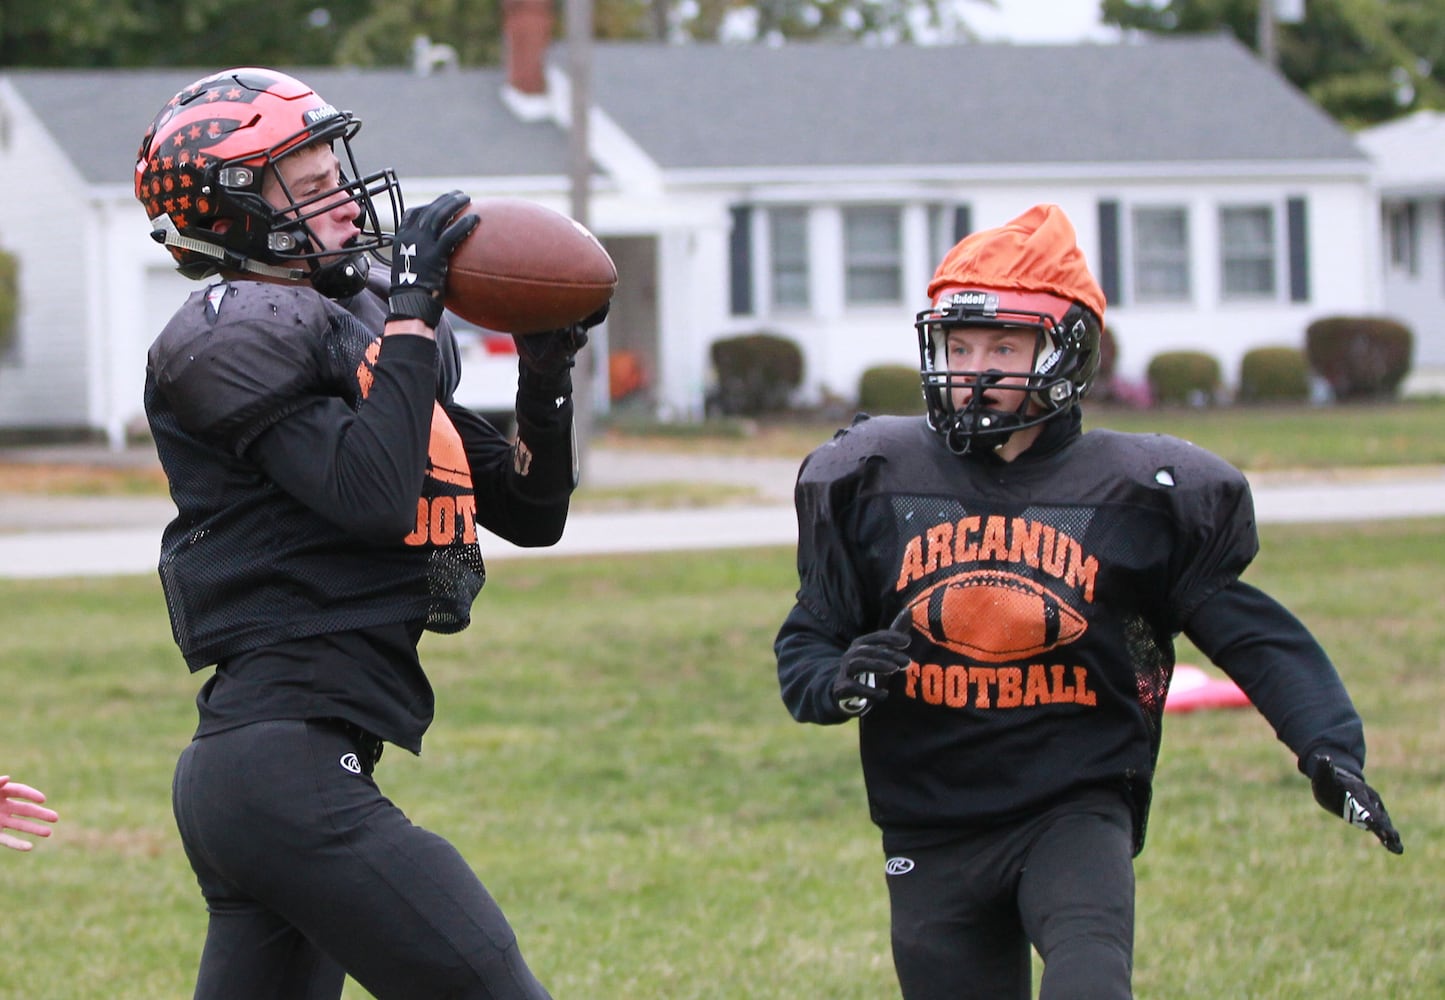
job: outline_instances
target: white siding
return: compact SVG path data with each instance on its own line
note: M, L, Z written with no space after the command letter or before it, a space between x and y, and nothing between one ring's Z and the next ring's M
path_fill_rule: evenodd
M20 257L20 306L17 331L18 345L9 362L0 362L0 427L92 427L87 388L89 371L86 290L92 277L87 250L91 208L84 186L39 123L4 82L0 80L0 115L4 118L0 148L0 189L5 193L0 216L0 246Z
M1415 273L1391 266L1387 255L1383 255L1383 297L1386 313L1397 318L1410 327L1415 336L1415 368L1445 369L1445 220L1442 216L1442 208L1445 204L1445 190L1438 196L1415 200L1418 224L1418 255ZM1386 197L1386 203L1396 200Z
M1241 178L1186 183L1178 180L983 182L964 187L884 185L825 188L776 186L719 195L724 203L748 202L756 205L813 203L810 232L812 242L811 307L806 313L769 310L765 281L765 239L753 240L757 313L747 317L729 317L717 335L767 328L796 339L805 352L805 401L832 396L854 399L862 372L875 364L918 364L913 317L926 303L926 285L937 263L928 246L924 207L939 202L970 205L974 230L1003 224L1035 203L1058 202L1075 224L1079 242L1097 275L1099 246L1097 205L1101 199L1117 200L1121 206L1123 302L1108 309L1106 319L1120 340L1119 374L1138 381L1154 355L1166 350L1197 349L1219 358L1227 383L1235 383L1244 353L1257 346L1303 346L1305 326L1320 315L1377 310L1379 302L1374 211L1366 177ZM847 309L844 304L840 206L852 202L899 203L904 216L904 300L896 305ZM1133 304L1129 281L1128 212L1133 204L1182 205L1190 218L1191 294L1186 303ZM1220 204L1264 203L1274 207L1279 249L1275 295L1264 300L1230 301L1219 295L1218 209ZM1307 202L1310 299L1296 304L1289 297L1286 202L1297 196Z

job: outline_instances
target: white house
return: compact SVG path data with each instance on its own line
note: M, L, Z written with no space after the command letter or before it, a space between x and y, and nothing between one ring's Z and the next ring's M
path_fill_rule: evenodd
M1384 310L1402 320L1416 334L1412 382L1440 391L1445 385L1445 164L1440 157L1445 148L1445 113L1425 111L1358 132L1358 142L1377 163L1376 181L1381 217Z
M1159 350L1193 347L1216 355L1231 379L1251 346L1300 343L1313 317L1379 309L1378 217L1368 159L1351 137L1275 72L1226 35L1117 45L881 47L830 44L759 47L599 44L594 50L589 127L594 174L589 223L617 260L621 281L606 331L609 346L644 356L653 375L646 402L664 418L698 415L709 381L709 345L721 336L766 329L794 338L806 354L805 397L854 396L862 370L877 363L917 363L912 321L936 261L962 234L1002 222L1038 201L1056 201L1069 213L1109 299L1122 373L1137 377ZM98 429L116 443L139 421L145 348L190 285L171 271L131 193L135 148L155 109L206 69L191 71L10 71L0 76L0 246L21 256L20 336L0 360L0 428ZM521 195L567 211L569 88L561 53L513 49L506 70L288 69L366 122L356 144L364 167L395 166L412 204L458 186L477 196Z

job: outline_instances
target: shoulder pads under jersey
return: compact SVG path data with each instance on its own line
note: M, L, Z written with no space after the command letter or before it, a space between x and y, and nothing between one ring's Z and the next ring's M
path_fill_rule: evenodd
M325 336L331 325L331 303L309 286L245 281L217 284L193 295L177 312L150 349L148 362L159 391L174 410L182 426L193 434L217 439L239 452L264 429L320 392L326 375Z
M1088 455L1092 467L1148 485L1170 487L1189 492L1248 487L1245 478L1237 468L1213 453L1186 440L1159 433L1125 433L1106 430L1094 430L1080 438L1078 446L1080 452Z
M925 418L892 416L870 417L861 414L850 426L837 432L832 439L817 448L807 456L800 469L799 483L820 483L840 480L857 473L870 459L883 459L891 463L906 463L912 458L931 454L938 437L928 428Z

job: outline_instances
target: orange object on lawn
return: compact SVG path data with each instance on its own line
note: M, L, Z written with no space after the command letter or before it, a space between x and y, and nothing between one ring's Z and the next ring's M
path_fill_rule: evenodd
M620 350L609 353L609 386L611 400L615 402L624 399L632 394L648 387L650 380L646 366L641 356L637 352L626 350Z

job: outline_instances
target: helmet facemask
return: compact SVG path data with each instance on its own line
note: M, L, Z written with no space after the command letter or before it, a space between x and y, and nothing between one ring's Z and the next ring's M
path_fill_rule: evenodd
M279 209L263 198L261 203L269 210L270 218L263 221L265 236L265 256L256 255L267 262L306 271L311 284L328 297L342 298L359 292L365 284L372 256L390 264L381 251L392 243L390 233L383 230L375 200L385 195L389 198L392 230L402 211L400 192L390 169L362 176L349 141L361 124L345 114L346 121L331 138L324 134L308 138L303 144L273 155L268 152L266 168L287 204ZM341 169L338 185L298 200L288 187L278 166L285 158L323 142L338 154ZM336 210L340 201L351 202L357 209L356 227L361 231L343 248L323 248L309 224L311 220Z
M941 435L950 450L959 455L999 449L1018 431L1043 424L1075 406L1089 388L1099 363L1099 323L1088 309L1047 293L953 289L939 295L933 308L918 313L915 322L920 352L921 381L930 427ZM1033 331L1035 345L1026 370L950 370L946 340L950 330L984 328ZM1022 402L1012 411L988 407L986 395L992 387L1023 392ZM966 400L960 407L954 403L957 396Z

